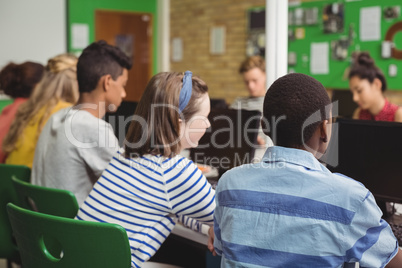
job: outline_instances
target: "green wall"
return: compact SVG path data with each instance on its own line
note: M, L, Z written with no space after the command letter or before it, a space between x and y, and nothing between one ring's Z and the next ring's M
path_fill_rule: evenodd
M360 7L380 6L382 8L392 6L401 6L402 2L393 0L374 0L352 1L327 1L307 2L295 7L290 7L289 11L299 7L303 8L318 7L318 25L289 26L290 31L299 28L305 28L305 39L289 40L289 51L293 51L297 53L297 62L295 66L288 66L295 71L310 75L322 82L325 87L335 89L348 89L348 80L344 78L345 69L350 66L351 60L351 53L356 50L365 51L369 51L371 56L375 59L377 66L382 69L386 77L389 89L394 90L402 90L402 60L392 59L383 59L381 56L381 44L389 27L395 23L402 20L402 8L399 17L391 19L385 19L381 13L381 40L377 41L361 41L359 35L359 23ZM330 3L344 3L344 31L340 33L323 34L323 30L322 15L324 6ZM310 74L310 57L310 46L312 42L329 42L330 47L329 74ZM345 60L339 61L332 58L331 41L338 40L343 37L347 39L349 32L349 26L354 31L352 42L348 49L348 56ZM388 69L390 64L395 64L398 69L398 75L395 77L388 77ZM402 50L402 31L395 35L394 41L397 48Z
M68 52L79 53L81 50L72 49L71 44L71 24L76 23L86 23L89 27L89 43L95 42L95 10L98 9L118 11L143 12L151 13L153 16L153 71L154 75L157 71L157 60L158 56L157 49L157 44L158 40L157 31L158 18L157 13L157 0L67 0L68 20L67 26L68 38Z

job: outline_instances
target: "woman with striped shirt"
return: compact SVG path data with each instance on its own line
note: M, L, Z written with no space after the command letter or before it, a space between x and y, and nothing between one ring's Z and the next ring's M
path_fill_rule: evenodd
M191 72L187 71L183 74L177 73L160 73L154 76L149 82L133 116L126 138L124 148L115 155L87 198L80 208L77 218L81 220L116 223L124 227L128 233L132 256L132 267L141 267L143 263L153 256L173 229L179 218L187 225L199 231L206 226L200 223L213 224L213 213L215 208L214 191L202 173L193 162L179 155L180 151L186 148L196 147L200 139L210 125L207 117L210 111L210 103L207 84L198 77L193 77Z

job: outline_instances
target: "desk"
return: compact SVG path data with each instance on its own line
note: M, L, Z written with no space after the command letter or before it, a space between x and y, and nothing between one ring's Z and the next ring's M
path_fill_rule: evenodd
M205 235L194 231L180 224L176 224L172 232L172 234L200 244L207 246L208 238L209 237Z
M194 231L180 224L176 224L176 226L157 252L149 261L171 264L183 267L196 268L219 268L221 257L212 255L207 248L208 237L200 233Z

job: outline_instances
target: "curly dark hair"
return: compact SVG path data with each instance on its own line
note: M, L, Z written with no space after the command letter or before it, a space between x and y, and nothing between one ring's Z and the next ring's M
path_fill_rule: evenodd
M110 74L115 81L123 72L123 69L131 69L132 65L131 59L122 51L117 47L107 44L105 40L100 40L91 44L84 49L78 61L77 68L77 77L80 93L93 91L96 87L101 77L105 75Z
M352 58L353 60L351 68L349 74L349 79L357 75L361 79L367 79L371 83L373 83L374 79L377 78L383 83L381 89L383 92L387 89L387 85L385 77L382 71L375 65L375 61L371 58L369 52L362 52L360 53L355 53Z
M27 98L30 96L33 89L43 76L45 68L42 64L28 61L21 64L16 64L11 62L4 67L0 72L0 87L6 95L8 95L13 98L19 98L17 97Z
M265 134L271 137L275 145L294 148L303 148L305 142L309 141L319 125L324 120L329 118L329 113L326 113L326 109L331 102L324 86L318 81L310 76L298 73L293 73L283 76L275 81L268 90L264 100L262 126ZM319 116L317 120L313 120L312 124L307 122L312 119L313 114Z

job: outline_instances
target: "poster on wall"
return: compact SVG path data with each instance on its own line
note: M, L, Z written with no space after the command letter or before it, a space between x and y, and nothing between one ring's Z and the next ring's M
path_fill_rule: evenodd
M72 44L71 45L73 49L83 49L89 45L89 28L88 24L77 23L73 23L71 27L71 40Z
M172 61L174 62L178 62L182 61L183 57L183 42L182 38L173 38L172 41Z
M381 9L378 5L374 7L369 7L361 8L360 13L360 40L363 41L376 41L380 40L381 36Z
M322 42L318 43L311 43L311 47L310 56L311 54L310 63L310 72L313 74L328 74L329 72L329 46L328 42Z

